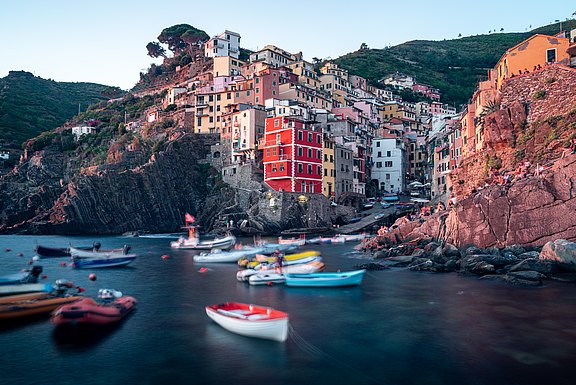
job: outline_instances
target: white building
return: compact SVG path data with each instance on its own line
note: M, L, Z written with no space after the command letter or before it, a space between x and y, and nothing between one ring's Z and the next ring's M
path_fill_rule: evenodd
M405 190L406 156L405 144L403 140L394 136L382 138L374 138L372 141L372 156L374 163L372 170L372 179L378 180L379 189L383 192L393 192L398 193Z
M84 135L94 133L95 131L96 130L92 127L88 126L75 126L77 127L72 127L72 133L75 137L76 140L79 140L80 137Z
M207 41L204 45L204 55L207 57L213 57L230 56L236 59L240 58L239 57L240 43L240 34L227 30L222 33L214 37Z

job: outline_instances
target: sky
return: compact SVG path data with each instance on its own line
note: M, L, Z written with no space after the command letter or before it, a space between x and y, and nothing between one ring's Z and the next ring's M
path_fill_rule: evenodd
M188 24L205 31L212 37L227 29L241 34L241 47L253 50L272 44L293 53L302 51L306 60L314 58L335 58L358 49L363 42L371 48L382 48L413 40L439 40L483 34L504 28L504 32L521 32L569 18L576 12L576 3L568 0L546 1L483 0L475 9L472 2L432 0L391 1L387 0L344 0L240 1L114 0L85 1L79 0L0 0L0 79L13 70L24 70L43 78L69 82L90 82L119 87L126 90L132 88L149 65L160 61L147 56L146 43L156 40L162 29L177 24Z

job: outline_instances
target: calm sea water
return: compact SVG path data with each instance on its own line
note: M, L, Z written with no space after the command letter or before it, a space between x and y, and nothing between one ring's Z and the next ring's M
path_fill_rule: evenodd
M195 264L190 251L172 251L167 238L137 238L103 237L98 239L105 249L129 244L140 257L129 267L113 269L77 270L59 265L64 259L40 260L48 281L64 277L86 288L86 295L95 295L99 288L114 288L139 299L138 310L118 327L104 332L67 337L55 333L49 320L38 320L0 329L0 379L3 384L356 384L510 384L576 384L576 286L568 284L550 283L541 288L522 288L451 274L433 274L394 270L368 272L361 287L325 289L288 288L281 285L254 287L237 281L235 264ZM228 332L209 320L204 311L204 305L238 300L268 306L289 312L292 330L286 343L247 338ZM0 276L28 266L36 242L46 246L89 245L96 238L43 236L0 236ZM351 268L365 260L353 251L353 244L311 247L322 251L328 271ZM87 279L91 271L97 274L97 281ZM210 269L205 274L198 271L204 266ZM161 260L162 254L169 254L171 259Z

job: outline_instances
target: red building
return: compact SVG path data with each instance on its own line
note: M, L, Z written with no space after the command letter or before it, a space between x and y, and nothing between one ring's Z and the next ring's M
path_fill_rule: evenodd
M263 151L264 180L276 191L318 193L322 193L322 131L303 120L301 116L279 116L266 119L265 132L264 137L260 143L260 147Z

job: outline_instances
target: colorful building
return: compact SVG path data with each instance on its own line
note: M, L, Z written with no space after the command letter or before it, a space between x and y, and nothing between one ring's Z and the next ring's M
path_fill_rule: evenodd
M334 199L338 197L336 197L336 185L335 154L335 142L333 137L328 135L324 135L323 148L323 188L322 193L330 199Z
M264 137L261 141L259 146L263 153L264 181L276 191L318 193L322 193L323 157L322 158L323 140L322 130L299 116L280 116L267 118Z
M519 76L527 72L531 72L545 65L558 62L567 65L570 63L570 56L567 51L571 40L568 38L536 34L507 50L500 59L495 67L497 71L497 89L501 88L504 80L514 76Z
M239 55L240 43L240 36L238 33L226 30L226 31L214 37L207 41L204 45L204 56L209 57L230 56L238 59Z

